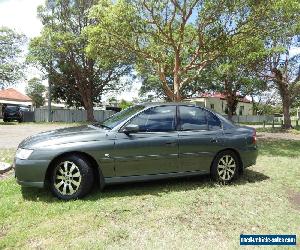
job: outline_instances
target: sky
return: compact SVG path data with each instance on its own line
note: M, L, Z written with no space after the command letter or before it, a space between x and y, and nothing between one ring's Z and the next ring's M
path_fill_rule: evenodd
M19 33L25 34L29 39L39 35L42 28L42 25L40 21L37 17L37 6L44 4L45 0L0 0L0 26L5 26L13 29ZM138 97L138 91L141 84L138 82L134 82L132 89L127 90L122 92L117 95L117 99L124 99L130 101L135 97ZM32 68L26 73L26 78L29 79L36 76L39 77L41 73L36 69ZM25 93L26 81L24 81L12 87L19 89L20 92ZM108 95L103 97L104 100L110 97Z

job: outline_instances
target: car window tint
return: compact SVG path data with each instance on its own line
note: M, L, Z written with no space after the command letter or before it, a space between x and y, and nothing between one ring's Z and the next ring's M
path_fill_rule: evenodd
M213 113L206 111L207 117L208 126L209 130L214 130L221 129L221 123L220 121Z
M18 107L14 106L10 106L6 107L6 110L9 112L14 112L18 110Z
M187 106L179 106L180 120L180 129L183 130L207 130L208 126L206 116L206 111L200 108Z
M130 122L130 124L138 125L139 127L139 131L142 132L159 132L170 131L175 130L176 112L176 106L160 106L162 107L157 107L151 108L145 111L133 118Z

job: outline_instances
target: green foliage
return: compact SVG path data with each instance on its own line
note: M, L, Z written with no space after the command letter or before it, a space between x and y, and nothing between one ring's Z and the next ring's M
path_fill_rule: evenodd
M33 105L37 108L44 105L45 100L44 95L46 88L42 83L40 79L35 77L35 78L30 79L26 88L26 94L32 99L33 103Z
M167 1L163 2L151 1L129 1L120 0L113 3L103 0L98 5L92 8L91 17L98 22L94 25L88 28L89 40L88 52L96 55L104 50L116 57L123 58L130 55L136 59L137 68L142 72L147 71L146 77L150 85L160 85L168 99L179 100L185 95L184 90L186 86L190 86L197 81L208 64L220 55L227 44L226 36L233 37L239 31L247 31L247 27L243 23L247 11L243 4L244 0L234 4L229 1L221 3L214 1ZM230 22L239 29L230 29ZM243 15L234 15L239 11L243 12ZM221 20L226 17L226 24Z
M6 27L0 27L0 87L11 85L22 79L24 75L23 71L24 69L24 65L20 58L22 53L22 47L26 40L24 35L18 34L14 31Z
M94 22L88 19L88 10L95 4L95 0L81 1L55 0L56 1L46 2L46 6L40 6L38 12L41 20L44 26L41 35L31 40L29 50L28 61L39 65L48 75L53 87L53 98L57 101L64 101L70 106L82 106L88 110L88 119L93 119L92 107L94 103L100 103L102 92L122 87L120 79L122 76L130 73L131 67L123 62L115 61L108 57L99 56L95 59L88 56L86 52L87 39L84 28Z
M259 115L267 115L282 114L282 106L278 105L274 106L274 105L259 103L255 103L254 106L254 112Z
M133 103L125 100L123 99L122 99L119 104L118 106L122 109L122 110L127 108L133 105Z
M294 31L294 27L297 22L299 5L296 0L280 1L253 1L249 0L229 1L214 1L210 0L200 1L148 1L136 0L128 1L122 0L114 1L100 0L98 4L92 8L90 16L95 23L87 28L89 39L88 53L96 56L104 51L116 60L135 58L135 66L143 82L140 95L154 94L159 97L169 100L180 100L201 91L209 89L218 89L224 92L230 92L234 96L238 92L242 95L255 94L266 88L266 78L260 76L265 69L265 60L275 52L282 51L283 46L266 46L267 42L274 37L281 37L288 34L287 30ZM225 87L225 81L230 83Z

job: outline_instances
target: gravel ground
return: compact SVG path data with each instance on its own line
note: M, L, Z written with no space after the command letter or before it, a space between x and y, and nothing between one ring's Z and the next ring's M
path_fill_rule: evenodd
M21 141L30 136L41 132L57 129L67 127L72 125L65 124L61 125L57 124L20 124L2 125L1 123L0 128L0 149L7 148L17 148L17 147Z
M275 139L282 140L280 139L287 140L300 140L300 134L295 134L287 132L275 133L262 132L258 132L257 134L257 138L260 139Z

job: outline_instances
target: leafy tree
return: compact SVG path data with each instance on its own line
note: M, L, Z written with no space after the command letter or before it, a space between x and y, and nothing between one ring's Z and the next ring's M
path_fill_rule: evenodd
M242 39L236 44L226 49L226 54L218 59L207 72L212 83L213 90L221 92L225 95L227 103L227 113L230 120L236 113L236 109L238 104L241 99L248 95L254 95L266 89L266 82L264 79L260 78L257 72L261 72L263 69L263 64L261 63L261 59L256 56L264 47L263 41L258 38L250 37L246 39Z
M143 72L146 68L149 72L146 76L147 82L158 90L159 82L167 99L180 102L189 92L189 88L198 82L208 65L224 54L228 47L238 42L236 38L245 39L241 34L247 34L247 37L256 36L265 26L264 12L268 7L270 1L252 1L248 0L230 1L197 0L189 1L171 0L173 1L135 0L129 1L121 0L110 2L106 0L100 0L99 4L91 9L91 18L96 22L88 30L90 44L88 48L91 54L97 54L105 50L116 57L126 57L131 54L136 60L138 68Z
M261 76L269 81L269 88L271 89L276 88L278 91L281 98L283 114L284 114L284 128L288 129L291 128L290 109L292 103L298 99L300 95L300 55L290 55L290 49L294 46L299 46L299 42L296 36L300 34L300 2L295 0L287 0L283 2L281 1L276 2L273 6L272 16L275 21L270 24L270 28L275 27L272 32L267 35L264 41L265 42L264 55L262 58L265 68L261 75Z
M250 8L249 13L253 13L255 17L253 22L247 22L247 28L250 30L255 30L255 32L239 32L233 37L227 36L223 39L227 41L222 54L206 71L209 80L212 84L212 88L220 91L225 94L227 102L229 119L235 113L239 99L247 95L260 95L263 91L267 89L268 83L272 69L266 69L271 57L279 55L276 51L282 51L274 41L280 40L296 35L295 30L299 23L299 2L292 0L286 1L269 1L265 6L263 1L261 5L257 4L249 5Z
M34 77L28 81L28 84L26 88L26 93L33 101L33 105L37 108L44 105L45 100L44 96L45 90L46 92L46 87L44 86L39 78Z
M127 108L133 105L133 103L125 100L123 99L122 99L119 104L119 106L122 110Z
M0 27L0 87L13 84L22 79L23 75L24 65L21 60L22 47L26 40L24 35L19 34L12 30L6 27Z
M284 52L276 54L270 57L269 66L270 73L269 78L271 82L271 86L277 88L281 97L283 114L284 116L284 127L287 129L291 128L290 109L294 101L298 99L300 95L300 55L290 56L288 50L290 49L287 47Z
M95 59L87 55L85 50L87 43L87 38L84 29L94 21L88 18L88 10L95 4L95 0L78 1L60 0L47 1L45 6L40 6L38 9L39 16L44 26L41 35L31 40L29 50L28 61L40 65L43 70L48 74L49 80L53 86L53 97L58 101L60 100L65 101L71 106L83 106L87 111L87 120L94 120L93 111L94 102L100 102L102 93L107 89L116 88L120 88L119 81L120 77L131 72L131 67L111 58L99 56Z

